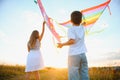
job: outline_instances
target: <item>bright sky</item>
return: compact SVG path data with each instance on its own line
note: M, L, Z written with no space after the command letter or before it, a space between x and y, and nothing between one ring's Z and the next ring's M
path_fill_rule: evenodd
M27 47L26 45L30 35L33 30L36 29L40 31L41 33L41 27L43 19L41 15L38 5L34 4L34 0L0 0L0 64L16 64L25 65L26 61L27 53ZM93 27L94 28L102 26L107 28L102 32L97 34L91 35L85 37L86 44L88 51L86 54L88 59L89 66L105 66L118 65L120 61L120 36L119 31L120 33L120 27L119 23L120 19L120 0L112 0L109 6L110 6L111 11L112 15L110 15L108 9L105 10L100 18ZM42 2L46 11L48 15L49 16L54 19L58 22L62 22L66 21L70 19L69 17L72 11L76 10L80 10L88 8L102 3L106 1L106 0L56 0L42 0ZM61 49L56 49L53 44L51 35L52 36L47 27L46 26L45 34L42 41L41 49L44 60L44 62L46 66L57 67L66 67L67 65L67 53L68 47L65 47Z

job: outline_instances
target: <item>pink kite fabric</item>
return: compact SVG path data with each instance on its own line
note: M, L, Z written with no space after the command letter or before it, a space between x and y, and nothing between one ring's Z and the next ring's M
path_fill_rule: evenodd
M96 24L95 23L99 18L102 14L106 8L107 6L109 8L108 4L109 4L111 0L109 0L99 5L89 8L82 10L81 11L83 15L83 18L82 23L86 29L86 33L87 31L88 33L87 28L89 28L94 25L92 24ZM41 2L41 0L37 0L37 2L38 4L43 17L47 24L47 25L51 32L59 43L60 41L61 43L60 36L56 30L55 31L55 27L52 21L54 21L50 19L47 15L43 6ZM71 21L70 20L62 23L57 23L60 25L65 26L69 28L71 24Z
M47 25L52 34L54 35L58 42L60 42L60 36L59 35L54 28L53 22L52 21L47 15L43 6L41 2L41 0L37 0L37 2L38 4L43 17L46 22Z

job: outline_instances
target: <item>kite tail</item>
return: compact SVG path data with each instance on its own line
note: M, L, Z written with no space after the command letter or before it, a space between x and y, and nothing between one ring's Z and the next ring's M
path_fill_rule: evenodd
M107 6L110 14L111 16L111 11L109 5Z

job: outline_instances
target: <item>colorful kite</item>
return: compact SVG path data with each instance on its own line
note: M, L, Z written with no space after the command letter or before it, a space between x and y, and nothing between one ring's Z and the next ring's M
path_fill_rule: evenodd
M94 23L95 25L95 23L99 18L102 14L106 8L107 6L111 15L111 13L109 7L109 5L107 4L109 4L111 0L109 0L107 1L106 2L101 4L87 9L81 10L81 11L83 15L83 21L82 19L83 23L83 24L86 29L86 33L88 33L93 25ZM69 27L71 26L71 21L70 20L69 21L62 23L59 24Z
M95 23L99 18L102 14L106 8L107 6L109 10L109 8L108 4L109 4L111 0L109 0L101 4L87 9L81 10L81 11L83 15L83 21L82 19L83 22L82 23L86 29L87 34L88 33L93 25L94 23L95 25ZM63 23L58 23L54 20L48 17L48 15L47 15L43 6L41 2L41 0L37 0L37 1L34 2L37 3L38 3L39 7L43 17L46 22L47 25L51 32L54 36L58 42L61 42L61 38L60 34L58 34L57 30L54 23L55 22L59 25L56 25L60 27L59 28L63 30L64 29L60 26L65 26L69 28L71 25L71 21L70 20Z

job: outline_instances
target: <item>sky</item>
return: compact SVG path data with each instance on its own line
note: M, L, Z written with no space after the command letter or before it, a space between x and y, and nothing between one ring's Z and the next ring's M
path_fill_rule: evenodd
M0 64L10 64L25 65L26 63L26 58L28 54L27 49L27 43L29 39L31 32L36 29L41 33L43 18L39 9L38 5L34 3L34 0L0 0ZM93 26L93 30L99 30L99 27L103 26L104 28L105 26L105 30L99 33L93 34L86 36L85 37L85 42L88 50L86 54L88 59L88 63L89 67L94 66L113 66L120 65L120 36L119 31L120 33L120 27L119 23L120 19L120 0L111 0L110 5L109 3L111 13L112 13L110 16L109 11L107 8L99 19ZM107 0L73 0L42 0L42 2L48 16L52 18L58 22L64 22L70 19L70 15L72 11L77 10L82 10L102 3L106 1ZM43 39L41 43L41 50L44 60L44 62L46 66L55 67L66 67L67 65L68 47L64 47L60 49L55 48L52 40L52 36L47 27L45 27L45 33Z

